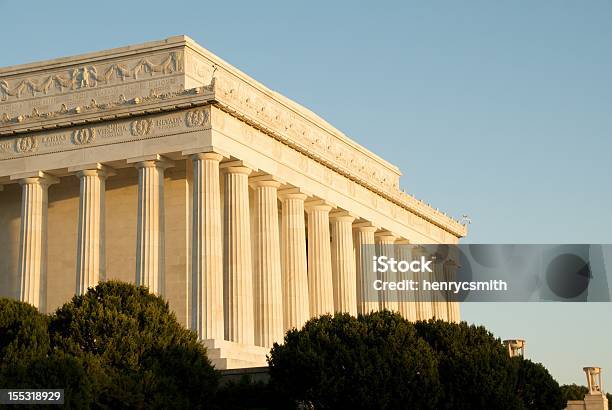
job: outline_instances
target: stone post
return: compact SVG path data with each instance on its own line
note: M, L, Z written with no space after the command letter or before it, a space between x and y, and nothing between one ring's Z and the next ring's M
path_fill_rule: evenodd
M583 370L585 372L587 379L587 386L589 395L599 394L603 394L602 384L601 379L601 367L584 367Z
M248 177L252 170L240 161L233 161L221 164L221 168L224 172L224 190L225 194L224 205L224 298L225 338L230 341L246 344L254 345L253 280L251 253L250 220Z
M127 161L134 162L138 172L138 210L137 233L136 272L136 284L148 287L150 292L159 295L164 295L165 275L165 224L164 201L164 170L172 165L160 155L155 156Z
M219 165L223 155L212 152L192 154L193 163L193 199L192 256L192 329L196 330L200 339L224 339L223 276L223 251L221 203Z
M353 238L352 235L352 224L356 217L347 212L341 211L331 213L331 246L333 290L334 308L336 312L347 312L354 316L357 315L356 285L357 281L356 276L356 265Z
M17 179L22 188L21 216L18 271L19 277L19 300L30 304L36 307L42 312L46 312L46 281L47 235L48 187L52 184L59 182L58 179L42 172L38 172L33 174L12 176L11 179Z
M377 256L386 256L389 258L395 258L394 246L397 236L388 231L380 231L375 234ZM398 311L399 307L397 299L397 291L382 290L379 291L380 303L380 308L389 310L390 311ZM397 274L388 270L387 272L380 272L377 277L384 282L391 281L397 281Z
M76 276L76 295L85 294L90 287L95 287L105 276L106 259L105 254L105 182L109 172L108 168L100 164L95 164L90 167L76 170L69 167L69 171L77 171L76 175L79 179L80 183L79 215L78 220L77 259Z
M330 241L329 218L329 213L332 207L324 201L315 200L306 204L306 209L308 216L308 280L310 311L310 316L314 317L329 313L333 313L334 309L333 296L333 286Z
M448 320L451 322L458 323L460 320L459 302L457 300L457 295L451 292L447 292L447 300ZM452 258L444 263L444 270L445 280L448 282L456 280L456 274L458 266L456 262Z
M433 313L436 319L448 321L447 295L445 291L432 291L431 292L433 299ZM445 279L444 264L444 260L440 254L435 254L431 256L433 260L432 266L433 268L433 273L429 274L431 275L430 280L434 281L443 282Z
M417 321L416 291L411 291L407 289L402 291L398 291L398 301L400 314L406 319L412 321ZM411 262L410 242L406 239L399 239L395 242L396 254L396 258L398 261L404 261ZM416 281L416 276L413 272L400 273L398 275L398 280L411 280ZM417 286L421 286L419 282Z
M503 345L504 344L508 350L509 357L524 357L525 353L525 348L526 344L524 339L508 339L503 341Z
M432 291L424 291L422 285L422 281L426 279L431 280L431 276L427 273L415 272L415 279L419 284L419 290L416 295L417 309L417 320L430 320L433 316L433 299ZM421 246L415 246L412 250L412 260L420 260L420 258L426 254L425 248Z
M373 287L373 283L376 278L376 275L373 270L372 260L375 253L375 233L378 228L367 222L357 223L353 225L353 234L356 264L356 272L357 310L359 314L366 314L379 310L379 304L378 293Z
M307 196L296 189L289 189L278 192L282 202L281 238L282 256L283 331L293 328L300 329L310 316L308 282L304 202Z
M277 192L280 183L269 175L251 177L251 186L255 188L254 203L254 229L253 248L255 252L253 271L254 295L255 345L271 348L274 342L282 342L283 336L282 286L281 271Z

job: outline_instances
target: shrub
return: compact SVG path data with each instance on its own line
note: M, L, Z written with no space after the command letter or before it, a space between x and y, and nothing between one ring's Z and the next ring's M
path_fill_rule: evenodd
M497 339L482 326L468 325L464 322L458 324L435 320L415 322L416 333L425 340L437 354L439 365L439 375L443 393L440 408L463 409L489 408L494 404L497 409L516 409L520 404L514 390L516 377L516 369L512 364L506 350L499 339Z
M244 375L237 381L229 381L220 387L217 396L217 402L221 405L224 410L233 410L264 409L271 410L275 409L284 410L294 407L294 403L280 392L275 390L272 384L262 381L253 381L250 376Z
M9 299L2 298L0 301L0 367L19 365L32 360L46 357L49 350L49 337L47 329L47 321L45 316L39 313L37 309L29 304Z
M176 320L167 303L159 297L148 293L146 288L118 282L104 282L61 307L50 319L49 330L52 348L81 359L94 357L101 367L93 387L97 405L113 407L181 408L200 408L212 402L217 384L217 374L207 358L205 348L197 340L196 334L183 328Z
M558 383L552 377L546 368L542 365L519 357L512 358L517 370L517 378L516 393L522 403L522 407L526 409L543 410L547 409L554 410L565 408L566 403Z
M269 357L271 384L275 389L296 402L312 405L317 409L342 408L367 409L378 408L403 408L408 404L415 408L436 408L440 391L435 354L425 342L417 336L414 326L397 314L384 311L356 318L346 314L327 315L308 321L301 330L291 330L286 334L283 345L275 344Z

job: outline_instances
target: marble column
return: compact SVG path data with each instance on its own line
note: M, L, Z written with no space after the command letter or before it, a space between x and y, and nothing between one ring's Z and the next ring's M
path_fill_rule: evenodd
M92 166L77 170L76 174L80 182L80 192L78 226L76 280L76 295L85 294L90 287L95 287L100 281L105 279L105 182L109 172L108 168L100 164L96 164Z
M255 345L271 348L275 342L282 342L283 336L282 286L279 233L277 191L281 184L270 175L251 177L250 182L254 190L254 205L253 248L255 253L253 271L254 299Z
M356 281L356 265L354 247L352 232L352 224L355 219L355 217L347 212L341 211L330 214L331 224L331 247L334 308L336 312L347 312L354 316L357 316Z
M283 331L294 328L300 329L310 316L308 284L305 219L304 202L307 196L296 189L288 189L278 192L282 202L281 231L282 287L283 321Z
M306 203L306 210L308 217L308 280L310 311L310 317L320 316L324 314L333 313L334 309L333 296L333 286L331 256L329 218L329 213L332 207L324 201L317 201L319 200Z
M46 285L47 231L48 185L59 182L58 179L42 172L28 175L11 177L11 179L17 179L22 188L21 216L18 271L19 277L19 300L30 304L36 307L42 312L46 312Z
M169 162L158 155L153 157L144 158L135 162L135 166L138 170L138 207L137 230L136 275L136 284L148 287L150 292L159 295L164 295L165 273L165 224L164 201L164 170L170 166Z
M459 303L457 300L456 294L449 292L447 302L448 320L451 322L458 323L460 320ZM458 266L454 260L450 259L444 263L444 273L446 281L452 281L456 280L456 273Z
M192 329L196 331L200 339L224 339L223 277L223 254L222 221L219 166L223 155L212 152L196 153L191 156L193 163L193 189L192 264L191 268L192 280Z
M221 168L224 172L224 302L225 338L230 341L246 344L254 345L253 283L251 250L248 176L251 172L251 168L247 167L240 161L233 161L221 164Z
M446 291L431 291L433 298L433 313L436 319L447 321L448 319L447 296ZM431 256L434 262L432 264L433 270L433 274L431 274L431 280L441 282L445 281L444 262L442 256L438 254L435 254Z
M406 319L412 321L417 321L416 291L404 290L406 291L399 291L398 296L399 310L401 315ZM395 242L396 254L396 260L409 262L412 260L411 255L411 247L409 241L405 239L400 239ZM415 274L411 272L401 273L398 273L398 280L411 280L416 281L417 279ZM421 286L419 282L417 286Z
M433 304L432 291L427 291L423 290L422 283L423 280L432 280L429 273L416 272L414 275L419 284L419 290L416 294L416 306L417 320L430 320L433 316ZM412 260L420 260L421 256L426 256L426 249L422 246L414 246L412 249Z
M353 225L353 234L356 265L356 272L357 310L358 314L366 314L379 310L379 304L378 293L373 287L373 283L376 279L376 275L373 269L372 260L376 253L375 246L375 233L378 229L367 221L362 223L357 223Z
M397 238L397 236L388 231L380 231L375 234L377 256L386 256L389 258L395 258L394 244ZM384 310L395 311L399 311L399 305L397 299L397 292L388 290L379 290L380 304L380 308ZM378 272L378 278L384 282L391 281L397 281L397 274L388 270L387 272Z

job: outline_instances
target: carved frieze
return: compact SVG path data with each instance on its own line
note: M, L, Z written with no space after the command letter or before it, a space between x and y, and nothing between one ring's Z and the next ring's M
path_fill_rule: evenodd
M117 80L123 81L129 78L136 79L143 74L169 74L183 71L182 56L177 52L173 52L161 57L163 59L158 63L154 63L151 59L145 58L139 60L134 64L130 66L126 63L113 63L104 68L93 65L86 65L69 68L62 72L41 77L28 78L15 80L10 84L8 79L0 78L0 101L6 101L12 98L19 99L26 94L33 97L40 93L46 95L54 91L61 93L67 90L73 91L85 88L92 88L102 84L107 84Z
M176 111L169 114L160 114L132 119L114 120L110 122L98 122L86 127L77 127L52 131L43 131L18 137L3 138L0 142L0 161L37 154L41 154L79 149L87 147L128 142L132 140L157 137L176 134L183 134L210 126L209 121L210 116L208 107L203 107L192 112L204 113L196 115L197 119L201 117L207 119L198 123L192 121L190 126L185 123L186 111Z
M154 94L144 97L139 97L127 100L123 95L107 103L101 104L92 99L88 105L81 105L69 108L63 103L58 110L46 112L40 112L35 109L32 114L11 117L6 113L0 114L0 127L15 124L21 124L26 125L30 122L39 121L42 119L53 119L65 117L69 117L75 114L104 112L116 108L126 107L148 103L154 103L178 97L201 94L205 90L209 90L208 86L199 88L159 94ZM0 128L0 134L2 133Z

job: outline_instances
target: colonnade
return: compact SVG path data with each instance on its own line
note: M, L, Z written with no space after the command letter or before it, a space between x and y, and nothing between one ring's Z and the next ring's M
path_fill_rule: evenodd
M328 202L286 184L274 176L256 172L245 162L229 159L217 152L198 152L189 155L193 164L192 230L191 247L192 294L191 325L201 339L223 339L238 343L268 347L281 340L286 330L301 326L311 317L334 312L365 313L380 309L396 310L409 320L427 319L435 316L444 320L458 321L458 305L441 300L427 301L416 293L402 292L397 300L373 289L372 284L376 277L372 264L374 254L391 256L402 259L418 258L422 248L416 248L410 256L407 246L408 241ZM152 293L164 295L164 171L173 163L160 155L128 160L138 171L138 205L135 283L148 287ZM57 179L43 172L33 174L12 176L22 187L19 271L21 300L39 307L45 307L47 190ZM105 179L113 173L111 169L101 163L70 169L80 179L76 276L76 293L81 294L99 282L105 271L104 217L105 213ZM451 266L437 264L432 275L449 275ZM398 280L390 273L381 275L381 280ZM255 192L250 202L249 188Z

